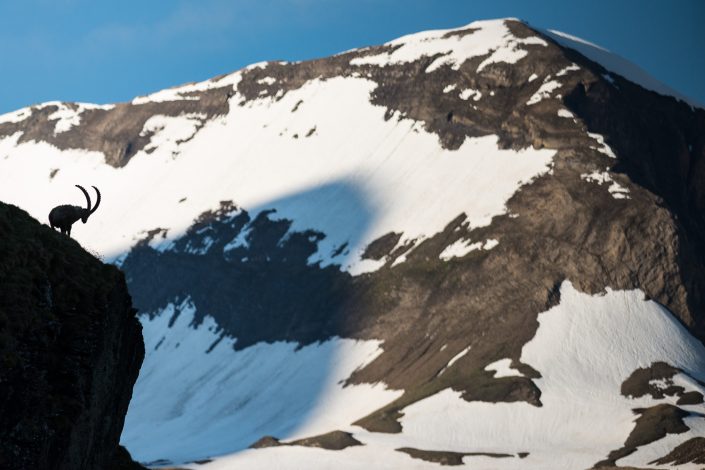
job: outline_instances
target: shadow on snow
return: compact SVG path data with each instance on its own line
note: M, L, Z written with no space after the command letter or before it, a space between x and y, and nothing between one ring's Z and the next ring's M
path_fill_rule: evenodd
M231 202L223 202L218 210L201 215L182 237L157 244L159 231L132 249L122 264L135 305L141 312L147 353L127 416L122 440L136 459L145 462L181 463L230 453L246 448L265 434L285 439L308 422L326 388L347 377L335 377L341 347L353 348L352 342L326 341L346 333L342 307L350 292L352 277L339 268L349 262L373 222L374 212L356 186L344 180L292 194L253 208L238 209ZM304 228L312 226L326 227L326 233ZM322 267L321 258L333 263Z

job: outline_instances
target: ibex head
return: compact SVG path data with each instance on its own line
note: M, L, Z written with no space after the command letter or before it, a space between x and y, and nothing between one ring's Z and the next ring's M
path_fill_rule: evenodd
M94 186L92 186L95 190L97 194L97 198L95 206L91 209L91 201L88 193L83 187L79 185L74 185L81 190L86 198L87 203L87 207L82 211L81 221L85 224L92 213L96 211L101 201L101 195L98 189Z
M81 185L75 185L82 191L86 198L87 204L86 208L70 205L61 205L52 209L49 215L49 219L52 229L59 228L63 234L70 235L72 225L79 219L84 223L86 223L91 214L95 212L99 206L101 201L101 194L95 186L91 186L96 190L97 197L95 206L91 207L91 201L88 193Z

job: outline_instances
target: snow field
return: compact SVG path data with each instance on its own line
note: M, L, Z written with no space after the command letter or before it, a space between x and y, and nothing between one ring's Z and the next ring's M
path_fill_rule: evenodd
M146 356L130 404L121 441L138 461L149 462L164 459L177 463L212 457L244 449L265 435L291 439L319 434L345 426L400 396L402 392L387 389L383 384L342 386L355 369L363 367L383 352L378 341L358 341L338 338L302 347L293 342L260 343L239 351L234 350L235 339L222 336L214 320L207 316L202 324L193 326L195 308L188 299L178 306L171 304L151 317L144 315L140 317L144 330ZM175 312L179 312L173 326L168 326Z
M76 224L73 234L85 246L111 260L128 250L146 231L159 227L168 229L168 240L180 236L200 213L218 207L219 201L231 200L246 210L277 209L270 217L293 219L292 231L315 229L327 235L309 262L325 265L335 262L355 275L380 267L359 259L367 244L392 231L403 232L402 242L434 235L460 213L466 213L471 228L490 224L492 217L506 212L505 202L524 184L549 170L554 150L499 150L494 136L469 139L455 152L439 148L437 137L422 130L410 119L384 121L384 108L372 106L367 99L375 84L365 79L337 78L324 81L315 80L277 101L265 97L241 106L233 105L228 116L208 122L193 136L199 116L185 115L177 117L154 116L145 125L145 131L154 133L146 149L138 153L124 168L116 169L104 164L100 152L61 151L43 142L17 144L19 134L0 141L0 153L9 157L0 160L0 199L17 204L43 222L52 206L62 203L84 204L83 197L73 184L96 185L104 195L101 207L86 225ZM347 241L351 252L346 259L332 258L333 251ZM293 134L305 135L314 126L317 130L313 137L294 139ZM350 240L350 227L361 227L356 239ZM47 176L52 168L61 168L51 181ZM294 114L290 111L300 99L304 102Z
M705 348L664 308L652 301L645 300L641 290L612 291L593 296L579 292L567 281L562 285L560 304L539 315L539 327L534 338L523 347L520 360L540 371L542 378L533 380L541 390L542 408L522 402L510 403L465 402L457 391L447 389L402 409L402 434L370 433L358 427L340 424L327 430L340 429L352 432L365 446L336 451L290 447L246 451L218 458L206 465L190 467L211 470L226 470L238 468L321 469L335 467L355 469L380 468L437 468L437 464L412 459L394 450L401 447L462 452L529 453L525 459L514 458L464 457L465 465L480 469L542 469L589 468L613 450L620 448L633 428L636 416L631 409L676 401L675 396L657 401L648 396L637 399L621 396L621 384L636 368L647 367L657 361L665 361L701 381L705 378ZM669 452L675 445L705 432L705 418L695 415L684 420L691 430L684 434L670 435L620 460L618 464L649 468L648 462ZM485 367L496 371L497 378L521 374L510 367L510 359L502 359ZM673 381L689 390L705 390L690 378L680 373ZM704 405L691 405L683 408L702 415ZM335 415L338 411L329 407L328 412ZM678 468L699 468L687 465Z
M670 313L654 302L645 300L642 291L608 291L604 295L592 296L576 291L568 281L561 287L561 300L559 305L539 315L539 328L535 336L522 350L521 361L532 366L542 374L542 378L533 380L541 390L543 407L535 407L526 403L469 403L462 400L458 392L446 390L404 409L403 435L427 448L461 451L512 452L527 451L531 455L519 462L502 460L498 468L588 468L622 445L633 428L633 408L649 406L662 402L646 397L631 399L620 395L621 383L636 369L660 360L683 369L699 380L705 379L705 348ZM678 436L679 442L698 435L705 424L705 420L693 417L688 422L693 424L693 431ZM646 461L633 461L631 465L644 466ZM692 407L703 413L703 405Z

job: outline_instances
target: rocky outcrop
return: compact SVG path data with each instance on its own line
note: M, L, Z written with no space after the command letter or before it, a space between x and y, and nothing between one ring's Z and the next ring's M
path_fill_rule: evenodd
M0 203L0 467L19 469L91 469L130 468L129 454L118 445L128 405L144 354L141 332L122 273L114 267L104 264L82 249L77 242L40 224L18 208Z
M139 104L125 103L103 107L87 107L74 103L49 103L28 108L27 118L19 122L10 122L0 123L0 136L7 136L20 132L18 142L44 141L62 149L82 149L104 153L106 162L115 167L122 167L139 151L146 147L159 126L151 130L144 131L146 122L156 115L166 118L185 114L190 117L194 125L194 134L212 117L228 113L229 87L220 88L216 84L215 88L197 93L189 99L177 102L143 103ZM73 113L82 125L57 132L60 119L54 116L64 113ZM189 140L186 136L183 141Z
M365 445L353 437L352 433L336 430L328 433L316 436L300 439L285 443L272 436L264 436L249 447L254 449L261 448L284 446L297 446L312 447L330 450L342 450L348 447Z
M476 456L496 458L507 458L514 457L514 454L499 453L467 452L463 453L447 451L424 450L406 447L395 450L408 454L412 458L440 464L444 466L459 466L464 464L463 457L469 457ZM520 458L526 457L527 453L520 453L516 455Z
M621 391L622 395L627 397L638 398L648 394L654 399L660 400L668 396L678 397L677 405L683 405L698 404L703 403L703 395L699 392L695 390L688 390L683 386L674 384L673 377L679 373L683 373L693 383L705 386L705 384L690 376L685 372L662 362L656 362L648 368L640 368L634 371L626 381L622 384Z
M705 437L697 437L688 440L678 446L666 456L665 456L650 463L652 464L661 465L682 465L691 462L695 464L705 464Z
M686 432L690 429L683 423L683 418L687 417L689 413L674 405L662 404L645 409L637 409L633 410L640 416L636 419L634 428L625 442L622 448L612 451L606 460L597 463L594 467L614 466L617 460L632 454L636 451L638 447L647 445L664 437L668 434L678 434Z

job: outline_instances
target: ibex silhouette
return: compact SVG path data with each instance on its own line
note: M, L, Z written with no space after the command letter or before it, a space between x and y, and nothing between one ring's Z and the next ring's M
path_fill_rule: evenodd
M97 194L97 198L95 206L91 209L91 201L88 193L82 186L76 185L85 195L87 202L87 207L85 208L79 206L67 205L61 205L53 208L49 214L49 221L52 229L59 228L62 233L70 236L72 224L81 219L84 224L88 219L90 215L94 213L100 204L101 200L101 195L98 189L94 186L92 186L95 190Z

